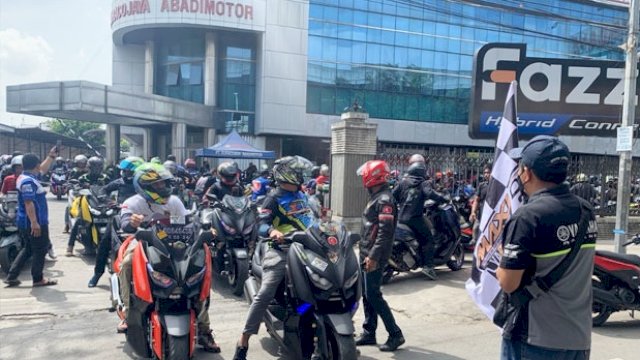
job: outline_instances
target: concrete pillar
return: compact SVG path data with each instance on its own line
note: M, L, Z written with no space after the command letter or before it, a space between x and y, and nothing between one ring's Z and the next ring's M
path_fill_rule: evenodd
M145 41L145 74L144 85L145 93L149 94L153 94L154 92L154 41Z
M117 163L120 157L120 125L107 124L106 128L105 139L105 144L106 150L105 159L107 164L112 162Z
M351 111L342 114L340 121L332 125L331 160L331 208L337 220L342 221L349 230L359 232L361 224L361 216L368 199L367 191L362 185L361 178L356 173L357 169L365 162L374 158L377 150L377 124L367 123L368 114L363 112Z
M217 132L216 134L216 129L212 128L205 128L204 131L204 140L203 138L204 147L210 147L216 144L216 138Z
M216 106L216 41L216 34L209 32L205 34L205 52L204 75L204 104L210 106Z
M179 163L183 163L186 158L187 153L187 149L186 145L187 141L187 125L184 123L172 123L172 129L171 150L172 154L176 156L176 161Z
M154 146L153 129L151 128L145 127L147 128L140 128L143 130L143 134L142 155L145 160L147 160L153 156L155 156L154 151Z

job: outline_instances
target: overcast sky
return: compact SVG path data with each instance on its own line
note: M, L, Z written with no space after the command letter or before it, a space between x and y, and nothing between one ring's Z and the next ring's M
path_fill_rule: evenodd
M27 125L37 125L46 118L6 113L6 85L62 80L86 80L111 85L111 71L112 45L110 23L111 0L0 0L0 123L19 127L23 122Z

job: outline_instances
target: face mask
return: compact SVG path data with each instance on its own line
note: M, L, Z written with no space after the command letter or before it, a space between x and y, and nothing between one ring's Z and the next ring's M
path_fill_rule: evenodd
M525 193L525 189L524 185L525 185L521 179L522 171L516 178L517 183L519 192L521 197L521 200L523 203L527 201L528 200L528 196L526 192Z

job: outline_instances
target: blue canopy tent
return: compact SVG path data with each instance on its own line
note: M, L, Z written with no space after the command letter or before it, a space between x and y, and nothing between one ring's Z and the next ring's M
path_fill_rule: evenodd
M199 157L225 158L236 159L275 159L275 152L271 151L264 151L255 148L242 139L234 129L228 136L218 143L210 147L196 150L196 156Z

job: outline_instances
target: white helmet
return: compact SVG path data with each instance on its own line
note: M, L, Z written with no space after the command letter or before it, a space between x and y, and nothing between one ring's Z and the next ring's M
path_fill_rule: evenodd
M22 163L23 155L16 155L18 156L14 156L11 160L11 165L12 167L16 165L18 165L22 166Z

